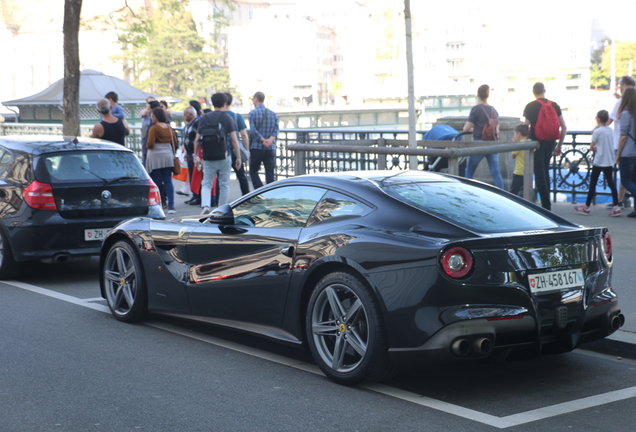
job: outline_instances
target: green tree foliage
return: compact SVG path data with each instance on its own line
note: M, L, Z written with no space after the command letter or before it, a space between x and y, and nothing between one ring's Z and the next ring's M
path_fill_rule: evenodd
M609 85L611 77L611 58L612 42L616 42L615 51L615 77L617 81L620 77L629 74L629 61L633 59L636 63L636 42L626 42L617 40L613 41L607 38L601 42L607 41L607 45L600 48L592 54L591 77L591 86L596 89L609 89ZM632 74L633 77L636 69L636 64L634 64Z
M625 42L616 40L615 56L616 76L617 79L628 74L628 66L630 60L636 60L636 42ZM611 45L608 45L604 50L602 56L601 68L608 78L611 74Z
M122 53L110 59L122 62L126 78L137 87L158 95L179 97L183 100L208 96L211 92L228 91L230 82L228 69L217 66L216 62L220 55L215 52L216 46L214 40L207 40L199 35L191 13L186 10L189 0L157 0L155 10L151 13L147 10L134 11L127 6L104 17L95 18L85 25L89 27L99 23L118 28L118 41L122 49ZM209 19L214 20L214 28L217 35L223 27L228 25L228 20L223 14L216 12Z

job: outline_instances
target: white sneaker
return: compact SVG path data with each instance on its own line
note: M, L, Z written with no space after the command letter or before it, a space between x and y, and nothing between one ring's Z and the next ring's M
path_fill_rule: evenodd
M206 206L202 208L201 216L202 215L207 215L211 212L211 208L208 206Z

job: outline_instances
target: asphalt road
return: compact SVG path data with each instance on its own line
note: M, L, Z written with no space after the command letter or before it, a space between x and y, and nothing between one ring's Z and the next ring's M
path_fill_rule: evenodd
M636 361L582 351L524 361L464 363L406 371L387 382L366 387L346 387L334 384L320 374L307 351L225 329L187 321L157 317L145 323L132 325L115 321L99 296L96 259L58 265L36 264L21 280L0 283L0 302L2 309L0 340L0 431L362 431L490 431L504 429L514 431L564 431L633 430L633 411L636 406Z
M387 382L365 387L346 387L334 384L321 375L307 351L225 329L186 321L159 317L135 326L115 321L99 296L97 259L55 265L35 263L19 281L0 282L0 431L353 431L563 431L632 431L636 396L636 361L582 350L566 354L521 361L461 363L440 367L425 366L405 372ZM629 304L630 270L629 245L630 227L636 220L597 216L611 228L616 254L614 284L618 290L624 312ZM177 217L193 213L179 198ZM560 214L573 209L561 203L553 209ZM583 221L596 223L595 216L578 216Z

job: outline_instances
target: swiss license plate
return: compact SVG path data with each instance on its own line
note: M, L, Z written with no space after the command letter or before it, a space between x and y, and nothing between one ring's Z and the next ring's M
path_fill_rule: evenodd
M569 270L565 270L541 273L529 275L529 285L532 293L536 293L584 286L585 283L582 269L573 269Z
M111 230L110 228L107 228L103 229L86 229L85 232L85 241L100 241L104 239Z

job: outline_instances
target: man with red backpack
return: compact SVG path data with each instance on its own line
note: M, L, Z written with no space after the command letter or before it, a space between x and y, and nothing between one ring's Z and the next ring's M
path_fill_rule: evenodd
M542 207L551 211L550 193L549 166L553 154L557 156L561 154L561 149L567 130L559 105L545 98L546 89L543 83L538 82L533 85L533 90L536 100L527 104L524 110L525 124L532 126L529 135L530 140L539 141L540 147L534 152L534 163L535 185L540 195Z

